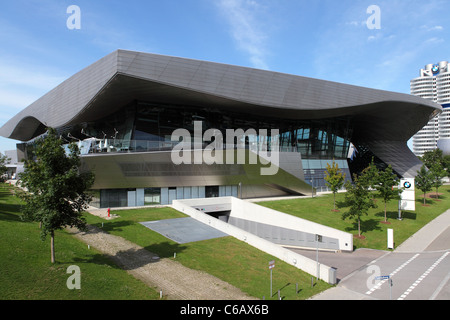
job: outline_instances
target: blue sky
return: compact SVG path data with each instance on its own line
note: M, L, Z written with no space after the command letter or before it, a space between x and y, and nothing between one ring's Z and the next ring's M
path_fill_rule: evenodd
M450 18L450 1L446 0L352 0L166 0L162 1L150 0L84 0L13 0L0 3L0 126L37 99L72 75L116 49L127 49L252 67L409 94L409 80L419 75L419 70L427 64L450 59ZM72 16L66 10L71 4L80 7L81 29L70 30L65 22ZM371 15L366 9L372 4L380 7L381 29L369 29L366 22ZM16 141L0 138L0 152L15 149Z

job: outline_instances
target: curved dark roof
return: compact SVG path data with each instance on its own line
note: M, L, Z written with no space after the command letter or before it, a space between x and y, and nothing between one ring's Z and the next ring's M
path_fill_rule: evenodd
M132 100L147 100L157 102L188 104L228 109L244 110L248 113L263 113L269 116L305 119L332 117L344 115L355 115L360 125L359 135L369 135L380 139L407 140L428 122L429 117L441 111L441 106L427 100L409 95L366 88L269 71L146 53L117 50L84 69L62 83L15 116L0 129L1 136L24 141L31 139L37 128L41 123L46 126L59 127L83 121L91 121L114 111L114 106L121 107ZM367 125L371 126L369 131Z
M32 139L44 127L60 127L100 119L122 107L132 101L137 100L188 106L207 107L244 112L250 114L262 114L276 118L303 119L331 118L339 116L351 116L353 120L353 143L363 143L378 151L378 156L384 154L400 175L412 176L420 164L415 156L405 148L407 140L425 125L430 118L442 112L442 107L436 103L414 96L269 71L189 59L123 50L117 50L94 63L71 77L26 108L0 128L0 135L8 138L25 141ZM391 150L403 150L394 156L384 146L390 146Z

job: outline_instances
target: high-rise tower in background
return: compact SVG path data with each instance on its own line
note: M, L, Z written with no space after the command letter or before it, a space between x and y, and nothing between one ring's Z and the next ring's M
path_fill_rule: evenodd
M440 115L434 114L426 126L417 133L413 138L413 151L417 156L421 156L427 151L431 151L437 148L443 150L445 154L450 154L450 66L447 61L443 61L436 64L427 64L425 68L420 70L420 77L411 80L410 85L412 95L418 96L435 102L442 105L443 111Z

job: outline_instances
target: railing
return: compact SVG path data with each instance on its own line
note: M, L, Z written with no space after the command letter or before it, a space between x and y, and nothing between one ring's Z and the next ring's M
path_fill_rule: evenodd
M180 146L181 142L177 141L159 141L137 140L111 139L99 139L91 138L77 142L82 155L101 153L133 153L159 151L171 151L176 146ZM216 150L224 149L248 149L256 152L266 150L268 146L270 152L270 144L261 143L259 145L251 143L253 144L235 144L231 145L225 144L216 147ZM204 149L211 146L210 142L197 144L185 143L184 148L185 150ZM283 152L297 152L297 146L279 146L278 149Z

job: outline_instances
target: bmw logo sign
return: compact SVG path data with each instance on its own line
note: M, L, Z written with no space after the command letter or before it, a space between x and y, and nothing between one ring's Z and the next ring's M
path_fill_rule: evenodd
M411 183L407 181L405 182L404 183L404 187L408 189L409 188L411 187Z
M437 73L439 70L439 66L437 65L433 65L432 70L433 73Z

